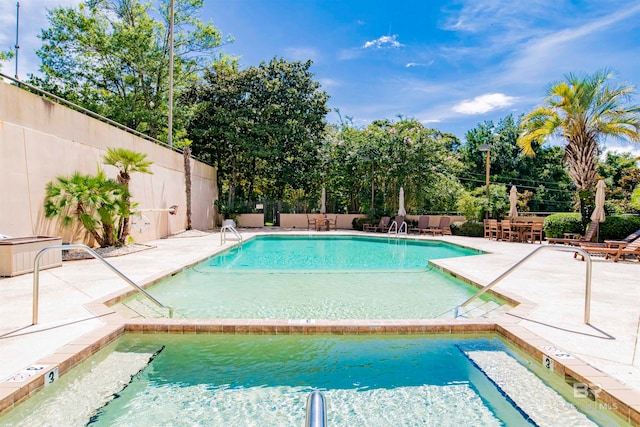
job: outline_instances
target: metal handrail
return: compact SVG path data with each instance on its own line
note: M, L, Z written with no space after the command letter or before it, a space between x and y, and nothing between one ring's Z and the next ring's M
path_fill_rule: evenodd
M34 260L33 300L32 325L36 325L38 322L39 285L39 279L40 259L43 254L49 250L58 249L62 250L71 249L82 249L89 253L95 258L101 261L109 268L148 299L158 306L169 310L169 317L173 317L173 309L162 304L141 287L135 283L106 260L95 251L87 246L82 244L70 244L68 245L54 245L43 248L39 251Z
M226 241L226 231L230 230L241 243L243 242L243 238L242 237L237 230L233 226L229 225L223 225L221 228L220 243L221 245L225 243Z
M402 233L406 234L407 232L407 224L404 220L399 226L395 220L394 220L390 226L388 230L388 234L398 234ZM394 225L395 227L395 232L394 229Z
M592 263L591 258L589 254L581 248L577 247L559 246L553 246L547 245L538 247L507 270L487 285L481 289L475 294L461 304L455 307L455 317L458 317L458 313L459 309L470 303L489 290L525 262L540 251L548 249L567 252L578 252L583 256L586 263L585 305L584 314L584 323L589 325L590 319L591 287Z
M305 427L325 427L327 424L327 417L326 402L323 394L318 391L314 391L309 396L307 400L306 415Z

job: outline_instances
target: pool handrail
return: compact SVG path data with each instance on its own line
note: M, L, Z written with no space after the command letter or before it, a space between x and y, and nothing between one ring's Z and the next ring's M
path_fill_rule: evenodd
M220 243L221 245L225 243L226 243L226 231L231 231L235 236L237 240L241 243L243 242L243 239L240 233L236 230L235 226L230 223L226 224L223 224L220 231Z
M591 291L592 261L590 256L583 248L569 246L544 245L535 249L487 285L482 288L475 294L461 304L454 308L454 317L458 317L459 309L470 303L489 290L525 262L540 251L547 249L568 252L577 252L584 256L586 267L585 301L584 316L584 323L589 325L590 319Z
M173 309L162 304L142 288L130 279L102 257L97 252L85 245L81 244L66 244L64 245L52 245L44 248L39 251L34 260L33 292L32 325L36 325L38 322L39 296L39 280L40 260L42 255L49 250L57 249L61 250L74 249L81 249L87 252L102 262L126 282L159 307L168 309L170 319L173 315Z
M307 402L305 427L325 427L327 424L327 418L326 401L324 395L319 391L313 391L308 397Z

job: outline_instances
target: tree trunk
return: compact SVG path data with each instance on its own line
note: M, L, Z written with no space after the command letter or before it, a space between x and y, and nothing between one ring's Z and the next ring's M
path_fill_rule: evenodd
M191 170L190 166L191 150L189 146L184 146L183 149L184 164L185 182L186 204L186 220L187 218L186 230L192 230L192 224L191 217L192 213L191 206Z
M125 198L125 211L127 214L122 219L122 223L118 230L118 236L117 240L119 245L126 245L126 242L130 233L131 200L130 194ZM120 172L117 178L118 182L126 188L128 195L129 193L129 189L130 175L125 172Z

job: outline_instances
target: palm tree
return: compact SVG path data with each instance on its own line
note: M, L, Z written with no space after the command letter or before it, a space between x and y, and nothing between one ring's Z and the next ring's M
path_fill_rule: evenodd
M634 90L632 86L624 84L611 88L606 82L613 76L612 71L604 69L596 72L592 75L567 74L565 80L553 83L548 87L545 105L538 107L524 118L521 124L521 133L517 142L525 155L534 155L534 145L543 143L549 137L560 136L566 140L564 159L568 166L570 176L580 193L580 210L584 222L588 220L585 199L587 191L591 190L596 177L600 142L603 137L610 137L626 139L632 142L640 142L640 106L632 106L628 105Z
M149 168L152 162L146 160L146 154L134 152L134 151L122 148L115 149L107 147L107 154L102 157L105 164L115 166L120 170L116 180L125 187L127 191L127 196L125 200L125 204L126 208L125 213L120 219L120 223L118 227L118 245L125 245L129 234L129 228L131 209L131 203L129 190L130 174L136 172L152 174Z
M116 241L116 224L126 211L125 201L129 196L125 187L114 180L106 178L103 172L99 171L97 176L82 175L77 172L70 177L57 177L55 182L49 182L46 186L46 192L44 208L46 218L59 216L63 227L68 227L78 220L102 248L114 245Z

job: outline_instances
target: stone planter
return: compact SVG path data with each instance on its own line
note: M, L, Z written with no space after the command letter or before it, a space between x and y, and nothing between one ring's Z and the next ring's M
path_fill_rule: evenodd
M27 237L0 239L0 276L14 276L33 272L34 262L36 256L40 250L46 247L54 245L60 245L62 239L58 237L36 236ZM59 250L51 250L42 255L40 261L40 269L62 266L62 252Z

